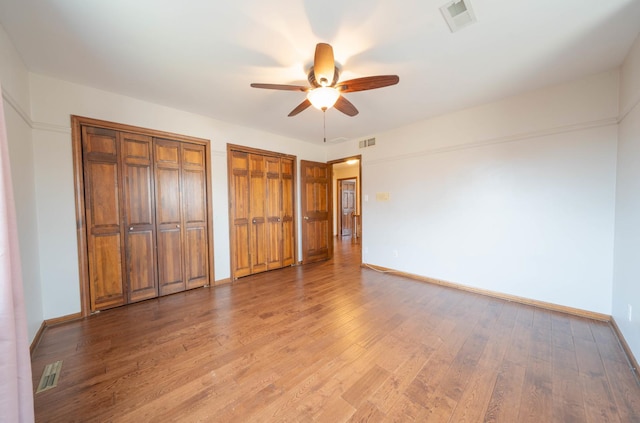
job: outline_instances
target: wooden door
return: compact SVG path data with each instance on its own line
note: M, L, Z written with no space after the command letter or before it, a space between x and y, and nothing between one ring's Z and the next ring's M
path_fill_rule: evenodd
M90 305L92 310L100 310L124 304L127 300L124 285L123 251L122 244L123 232L120 190L121 180L118 160L120 148L116 131L90 127L82 127L82 145L86 231Z
M295 222L295 157L239 146L227 145L228 165L230 236L230 247L232 278L236 279L248 275L293 265L296 261Z
M80 268L82 315L86 316L91 312L118 306L209 284L213 271L213 243L211 227L212 215L211 205L209 144L207 140L168 133L81 117L72 116L73 159Z
M230 213L230 233L232 274L234 278L245 276L251 274L250 244L250 217L249 200L250 194L249 171L249 154L245 152L235 151L229 151L229 191Z
M268 251L266 204L267 200L266 183L266 158L258 154L249 154L250 198L250 259L251 274L267 271Z
M156 243L155 218L155 198L153 178L153 153L152 138L144 135L125 133L119 133L118 137L121 148L123 181L122 186L122 197L125 240L126 283L128 302L140 301L158 296L158 287L156 269L157 264L155 247Z
M309 263L329 259L332 255L332 245L330 232L331 228L330 197L330 167L327 163L312 162L302 160L301 165L302 203L302 214L303 218L302 225L303 263Z
M155 139L155 176L156 198L157 246L158 265L159 295L165 295L182 291L186 288L184 272L183 252L182 217L181 150L179 142L159 139Z
M205 147L201 145L185 143L181 143L182 152L182 200L184 237L184 257L186 284L187 289L205 286L209 284L208 247L208 235L206 154Z
M281 170L281 186L282 201L281 218L282 234L281 238L282 248L282 266L290 266L295 264L295 220L294 222L295 208L294 200L295 198L294 185L295 160L288 158L280 158Z
M283 267L283 258L282 207L283 197L281 167L281 160L277 157L265 157L266 175L266 195L265 210L267 247L266 252L267 270L277 269Z
M340 203L339 207L340 211L340 232L341 236L353 236L353 216L355 212L356 202L356 181L352 179L348 180L339 180L339 193Z

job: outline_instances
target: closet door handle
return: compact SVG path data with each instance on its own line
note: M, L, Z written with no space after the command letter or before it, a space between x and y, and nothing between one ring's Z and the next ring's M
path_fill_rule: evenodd
M310 218L308 216L304 216L304 219L307 220Z
M178 225L177 223L176 228L178 228L179 230L180 226L179 223Z
M133 227L129 227L129 231L133 231L135 229Z
M252 222L254 224L258 223L257 222L256 219L253 219Z

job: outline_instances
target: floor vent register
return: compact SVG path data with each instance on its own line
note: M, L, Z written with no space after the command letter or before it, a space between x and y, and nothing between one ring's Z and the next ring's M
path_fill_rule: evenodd
M36 392L37 393L56 387L58 382L59 377L62 365L62 360L46 365L44 370Z

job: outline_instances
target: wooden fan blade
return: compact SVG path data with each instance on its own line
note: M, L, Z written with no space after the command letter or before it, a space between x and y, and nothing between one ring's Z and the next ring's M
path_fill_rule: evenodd
M307 99L304 100L304 101L291 111L288 115L290 117L294 116L298 114L306 109L311 106L311 102Z
M341 95L336 102L334 106L336 109L347 115L352 117L358 114L359 112L355 106L349 101Z
M397 84L400 78L396 75L380 75L378 76L374 76L358 78L338 83L336 87L341 93L345 93L375 89Z
M280 90L295 91L300 91L304 92L308 90L308 87L295 85L272 84L258 83L251 83L251 87L257 88L268 89Z
M313 69L315 76L315 80L322 86L329 86L332 82L334 77L335 67L334 57L332 48L329 44L323 43L318 43L316 46Z

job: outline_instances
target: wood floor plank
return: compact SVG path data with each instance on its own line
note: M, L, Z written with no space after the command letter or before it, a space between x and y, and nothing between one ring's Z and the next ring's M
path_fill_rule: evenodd
M488 405L484 420L485 423L511 422L517 422L523 395L523 389L526 371L526 367L519 365L505 359L497 375L497 379Z
M635 374L628 362L622 362L616 359L605 358L603 361L606 372L609 378L609 385L616 403L618 412L620 416L620 421L636 422L640 422L640 398L637 394L638 387L640 382L628 376Z
M341 422L346 421L351 418L356 410L349 404L340 397L336 396L335 397L331 397L320 411L316 418L314 417L313 421L324 422Z
M593 378L584 374L580 374L580 381L582 386L583 392L585 411L588 423L627 423L627 420L622 420L621 415L626 413L618 411L616 404L608 382L602 378Z
M342 394L342 398L357 409L361 403L368 399L370 395L374 393L389 376L389 372L386 370L376 365L374 365L345 392Z
M553 401L552 394L552 368L551 363L532 356L530 356L530 361L527 368L522 389L522 397L517 421L525 423L528 422L535 423L552 421L552 405Z
M218 287L202 288L110 310L83 319L47 328L32 355L33 382L35 387L46 364L62 359L64 363L57 387L35 395L36 422L222 421L226 423L290 421L305 422L387 421L450 422L625 422L640 421L640 387L609 324L430 284L360 267L360 245L350 242L336 242L333 260L258 274Z
M552 322L552 339L553 345L567 349L574 350L573 338L573 334L571 330L571 316L557 312L553 313L551 318Z
M404 395L402 395L395 403L392 408L388 413L384 421L387 422L399 423L404 422L420 422L421 417L426 411L422 406Z
M553 417L553 421L571 423L578 423L586 421L586 416L582 391L579 373L575 368L554 365L553 370L553 380L552 384L553 400L552 411Z
M357 409L357 410L351 417L348 421L350 423L370 423L383 422L386 417L383 413L378 410L376 406L369 402L367 402Z
M419 345L407 360L399 366L396 370L378 389L372 396L370 400L380 410L385 413L389 413L391 409L395 404L404 394L408 385L410 384L437 348L434 344L429 345Z

